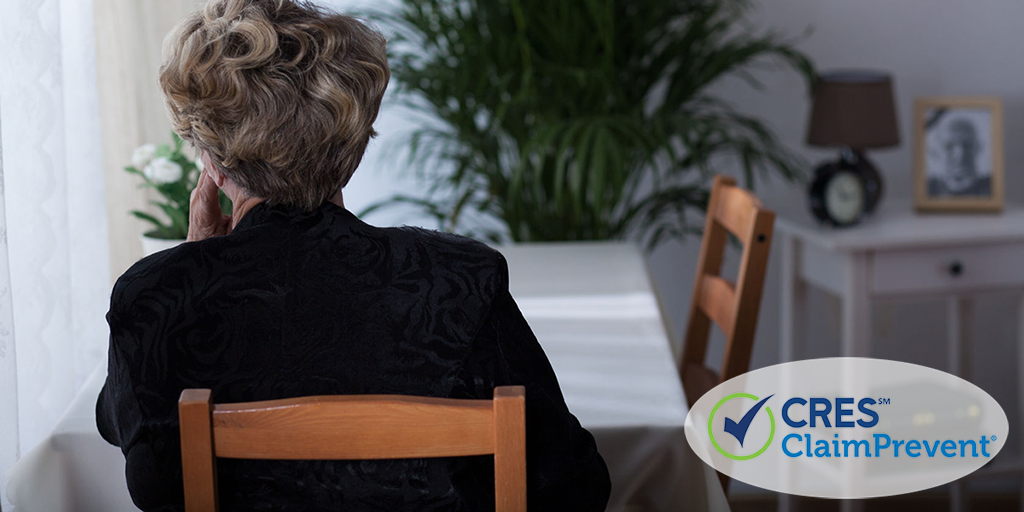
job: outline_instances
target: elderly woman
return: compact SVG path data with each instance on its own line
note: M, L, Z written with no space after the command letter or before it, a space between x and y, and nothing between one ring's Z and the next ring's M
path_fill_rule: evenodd
M377 228L364 223L343 207L342 192L365 152L389 77L384 38L356 20L288 0L214 0L184 21L168 39L168 54L160 78L176 133L194 145L206 165L193 195L189 242L139 261L115 283L108 318L111 331L108 376L97 405L97 424L104 438L121 448L126 458L128 488L137 506L145 511L183 510L183 497L176 401L183 388L212 388L215 402L234 402L336 394L400 394L458 398L490 398L495 385L522 384L527 388L528 503L531 511L604 511L611 484L592 437L568 410L549 362L509 293L507 266L500 253L470 239L412 228ZM442 511L493 510L493 472L489 456L388 461L219 461L219 492L223 510ZM216 203L219 189L234 201L234 215L223 216Z

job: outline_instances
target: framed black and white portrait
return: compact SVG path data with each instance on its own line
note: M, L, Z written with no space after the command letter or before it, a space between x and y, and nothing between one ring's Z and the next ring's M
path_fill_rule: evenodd
M922 98L917 100L915 109L916 137L916 205L919 210L937 211L950 210L1001 210L1003 202L1003 154L1002 107L1000 99L987 97Z

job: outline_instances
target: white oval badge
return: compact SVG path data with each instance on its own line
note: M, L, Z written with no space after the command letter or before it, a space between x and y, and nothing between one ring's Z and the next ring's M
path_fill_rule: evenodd
M991 461L1004 445L1009 428L1005 412L991 396L973 384L948 373L913 364L866 358L830 358L798 361L758 369L718 385L693 404L686 421L686 437L693 450L705 463L737 480L774 491L796 495L827 498L867 498L908 493L948 483L969 474Z

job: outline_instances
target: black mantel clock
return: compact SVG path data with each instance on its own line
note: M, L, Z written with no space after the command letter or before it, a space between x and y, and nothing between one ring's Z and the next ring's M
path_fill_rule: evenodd
M808 191L811 212L822 222L838 227L854 225L877 208L884 190L881 174L865 155L865 149L896 146L899 142L891 76L885 73L874 71L835 71L818 75L814 90L814 97L806 142L812 146L840 148L838 160L823 163L815 171ZM854 216L849 210L854 203L854 195L859 196L860 212Z
M867 212L867 205L870 200L870 196L864 176L854 168L844 165L842 161L823 164L817 169L808 191L810 207L813 215L820 221L834 227L845 227L857 224Z

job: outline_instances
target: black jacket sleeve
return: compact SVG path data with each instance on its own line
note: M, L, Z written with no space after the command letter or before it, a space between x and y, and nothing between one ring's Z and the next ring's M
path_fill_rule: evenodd
M153 306L136 307L149 301L137 292L136 287L126 286L132 277L129 272L115 286L107 319L110 329L110 344L108 354L108 375L96 404L96 425L103 438L112 444L120 447L126 459L126 479L133 501L142 510L180 510L183 500L181 481L180 444L177 423L176 400L170 391L153 393L176 385L158 368L163 366L157 354L164 351L165 341L154 319L163 311Z
M604 511L609 497L611 484L606 466L598 451L593 437L567 408L554 372L544 352L507 289L497 297L474 343L477 351L490 346L497 352L494 361L495 385L524 385L526 389L526 415L528 494L528 509L535 511Z
M112 345L108 352L108 375L96 404L96 421L98 430L102 438L112 445L121 447L120 435L117 429L117 420L115 407L116 399L114 390L119 387L119 364L115 357Z

